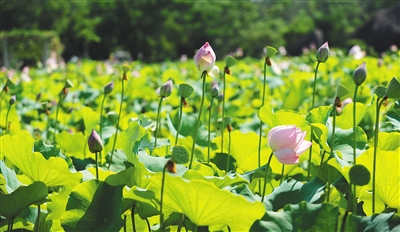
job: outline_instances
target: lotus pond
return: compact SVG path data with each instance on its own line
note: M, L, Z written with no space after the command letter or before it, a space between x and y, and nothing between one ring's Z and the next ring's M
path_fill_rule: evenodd
M288 57L275 53L273 48L267 47L262 59L223 57L215 61L216 68L200 71L193 60L147 64L137 61L126 64L85 60L63 66L25 69L20 71L2 68L0 160L0 231L54 231L400 231L400 85L397 77L400 72L399 51L384 54L382 58L368 57L356 59L333 48L325 58L314 50L299 57Z

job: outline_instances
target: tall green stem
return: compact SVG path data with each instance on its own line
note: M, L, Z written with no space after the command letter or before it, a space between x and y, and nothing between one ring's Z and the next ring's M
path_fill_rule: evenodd
M98 152L95 152L95 156L96 166L96 179L99 179L98 166Z
M323 163L326 152L324 149L321 159L320 164L320 166L319 167L317 176L319 177L320 175L320 173Z
M8 223L8 227L7 232L11 232L12 230L13 225L14 221L14 218L10 218L12 219L9 219Z
M228 135L229 135L228 139L229 137L228 144L228 154L226 167L226 171L229 172L229 168L231 149L231 130L228 130Z
M108 168L110 168L112 162L113 154L114 156L115 147L118 135L119 127L120 117L121 119L122 108L124 96L124 80L126 79L122 79L122 84L121 101L119 111L118 117L117 120L115 136L115 141L114 139L112 150L110 160L110 164L109 162Z
M53 136L53 144L56 144L56 138L55 140L56 136L57 128L58 120L59 108L61 107L62 101L63 100L59 100L58 104L56 106L56 113L55 124Z
M258 155L258 167L262 166L261 165L261 147L262 135L263 123L260 117L260 123L259 138ZM264 64L263 81L263 86L262 99L262 103L260 109L264 106L265 101L265 97L266 81L266 74L267 60L266 58Z
M376 157L378 146L378 141L379 127L379 123L380 109L383 103L386 99L386 97L384 97L379 103L379 98L377 99L376 106L376 118L375 125L374 144L373 164L372 187L372 213L375 213L375 206L376 190L375 186L376 180Z
M318 61L317 64L315 71L313 86L313 94L311 110L314 108L315 104L316 86L317 74L320 63L320 61ZM309 152L309 156L308 158L309 164L307 168L307 180L309 180L310 176L311 167L312 155L312 146L310 146ZM310 135L310 141L313 142L313 129L311 126Z
M9 133L8 128L9 130L8 121L9 114L11 107L11 105L9 105L6 116L5 130L5 134L8 134Z
M280 184L282 184L283 180L284 172L285 164L282 164L281 176L280 180Z
M168 166L164 166L163 170L162 181L161 189L160 204L160 230L163 231L164 231L164 223L163 206L163 195L164 191L165 179L166 167Z
M181 98L179 110L179 116L177 128L175 143L175 147L177 145L178 141L178 140L180 129L182 117L183 106L183 102L184 98L182 96Z
M39 231L40 225L40 210L41 212L40 208L41 208L39 203L38 208L38 213L36 221L34 226L34 230L35 232Z
M221 130L221 153L223 153L224 145L224 131L225 127L224 126L225 108L225 102L226 88L225 71L223 73L223 90L222 109L222 113Z
M268 174L270 166L270 164L273 154L273 153L272 151L269 157L268 161L266 165L266 173L264 178L264 182L262 194L261 202L264 202L264 199L266 191L266 187L268 178Z
M136 204L135 203L132 205L131 212L131 216L132 226L133 232L136 232L136 225L134 216L135 212L135 208Z
M190 170L193 162L195 147L197 136L198 131L200 124L202 110L204 103L205 85L207 73L208 72L204 71L201 76L201 78L203 78L202 90L201 103L199 110L199 112L196 125L195 131L192 148L191 151L191 157L189 167Z
M214 97L212 97L209 110L209 114L208 129L208 152L207 163L211 162L210 161L210 155L211 145L210 147L211 142L210 139L211 141L210 131L211 123L212 109Z
M154 132L155 141L154 150L157 146L157 139L158 135L159 127L161 127L160 122L160 115L161 109L163 98L164 97L160 97L160 99L157 112L156 127L155 134Z
M357 94L358 86L357 84L355 89L354 96L353 113L353 141L354 139L353 148L353 165L357 164L356 163L356 126L357 128L356 121L356 112Z
M102 141L103 142L102 132L103 120L103 116L102 118L104 103L106 98L106 94L104 94L101 105L100 112L100 138ZM102 153L100 150L99 155L100 163L102 160Z
M327 161L328 162L330 158L334 156L334 145L335 137L336 119L336 111L337 110L333 109L333 115L332 132L331 148L331 152L330 156ZM331 201L330 200L330 185L329 181L330 177L330 169L329 165L327 165L328 167L327 187L327 202ZM332 107L335 108L335 105Z

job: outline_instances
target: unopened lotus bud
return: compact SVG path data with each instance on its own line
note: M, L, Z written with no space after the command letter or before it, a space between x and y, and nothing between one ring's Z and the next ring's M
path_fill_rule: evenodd
M94 129L92 129L92 131L89 137L88 142L88 146L91 153L101 152L103 149L103 145L102 141L100 137Z
M322 62L326 62L328 60L329 54L329 47L328 42L326 42L317 50L316 55L316 57L317 61Z
M104 88L104 94L108 94L112 92L114 88L114 82L112 81L108 83Z
M182 84L180 84L179 87L178 93L180 97L187 98L188 98L193 94L194 90L194 89L191 85L184 83Z
M48 114L49 116L50 112L48 109L48 102L46 101L44 102L42 102L41 105L43 110L44 110L47 116Z
M211 89L211 97L214 98L218 96L219 90L218 83L215 82L215 85L214 83Z
M364 166L359 164L356 164L350 168L349 175L351 183L358 186L363 186L368 184L370 180L370 173L368 169Z
M385 94L387 98L396 99L400 99L400 83L398 79L394 77L393 77L388 86L386 90L386 94Z
M366 63L364 62L354 71L353 76L354 83L359 86L360 85L366 80L367 72L366 67Z
M178 164L184 164L188 162L189 162L189 153L185 147L181 146L177 145L179 146L175 146L172 148L172 152L171 159L172 161Z
M118 118L118 114L116 112L112 111L111 111L106 114L106 115L109 120L113 125L117 122Z
M386 95L386 91L388 89L384 86L377 86L374 91L374 92L377 96L378 98L382 98Z
M170 96L171 95L173 86L172 79L169 80L165 83L158 89L157 88L157 92L159 93L159 96L165 98Z
M14 104L16 101L16 95L12 95L12 96L9 101L10 106Z
M231 56L226 56L225 59L225 67L226 67L228 68L233 66L236 65L237 62L236 59Z
M194 57L194 61L196 66L198 70L202 72L205 71L210 71L214 66L216 58L216 56L213 50L208 42L206 42L197 52Z
M36 96L36 101L40 101L42 95L40 91Z
M222 93L220 93L217 97L218 102L222 102L223 100L224 94Z
M168 171L168 172L172 173L176 173L177 171L175 162L174 162L170 160L168 160L168 161L165 166L165 167Z

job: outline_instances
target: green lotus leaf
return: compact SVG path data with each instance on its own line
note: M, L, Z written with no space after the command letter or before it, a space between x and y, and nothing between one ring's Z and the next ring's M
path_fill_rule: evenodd
M271 194L267 195L264 201L267 206L267 210L277 211L283 207L288 204L297 204L303 201L311 203L318 203L318 201L321 201L321 197L325 192L325 188L326 182L325 182L318 178L314 178L313 180L309 182L304 184L298 181L291 179L284 181L279 187L275 188Z
M82 116L85 128L85 130L84 134L88 137L91 133L92 129L96 129L98 127L100 120L100 115L96 112L91 109L92 108L86 107L84 107L80 109Z
M66 185L70 186L74 186L78 184L82 177L81 173L72 173L69 171L67 162L63 159L59 157L50 157L49 159L45 159L41 153L36 152L32 152L34 145L34 141L28 134L18 134L20 135L11 136L7 135L0 138L0 142L2 145L1 151L5 157L20 169L32 181L41 181L49 187Z
M185 214L191 221L198 226L202 226L223 224L227 225L234 231L249 231L250 227L256 220L261 218L265 211L264 205L260 202L248 202L243 196L239 196L218 188L214 184L201 180L186 181L180 177L173 177L167 173L165 181L163 204L163 208L167 211L177 212ZM152 180L149 190L153 190L159 197L161 186L161 175Z
M0 215L10 219L15 217L25 209L29 206L44 199L48 193L48 189L44 182L36 181L31 184L27 186L21 186L11 193L9 194L4 194L0 191L0 200L1 204L0 211Z
M122 211L122 192L123 186L111 186L104 182L94 179L89 181L81 183L74 188L69 197L65 212L61 216L61 224L65 231L118 231L123 225L123 221L121 217Z
M384 151L394 151L400 147L400 133L395 133L379 132L378 137L379 138L378 143L378 149ZM373 147L373 144L371 144L371 147Z
M348 219L347 217L345 228L344 226L344 231L398 231L400 223L400 219L397 215L393 213L386 213L376 214L367 217L363 216L358 216L353 214L349 214ZM341 226L343 219L342 221L340 217L338 226ZM340 212L341 216L345 212Z
M21 184L16 175L15 170L8 168L3 160L0 160L0 172L1 174L0 187L4 194L5 192L6 194L11 192L18 188Z
M237 175L231 176L232 175L227 175L223 177L208 176L204 176L199 172L192 170L187 170L183 176L183 178L190 180L204 180L212 183L216 186L221 189L227 186L231 186L240 184L244 183L248 183L248 181Z
M353 129L344 130L340 128L336 128L335 133L334 150L338 155L334 154L339 163L343 166L350 165L353 161L353 154L354 138L354 134ZM362 154L365 150L367 142L367 137L364 131L361 127L356 127L356 155L358 156ZM329 142L331 139L329 137Z
M245 134L238 130L234 130L236 131L231 132L231 143L230 154L236 161L237 172L242 173L254 170L254 169L258 168L258 155L259 137L255 132L250 132ZM271 149L268 147L266 147L266 142L264 138L262 138L261 165L265 165L267 163L270 152L271 154ZM221 137L219 136L212 141L220 147L221 142ZM224 142L224 151L228 151L228 142ZM228 133L223 137L228 139Z
M137 164L138 160L137 156L139 148L141 148L141 141L147 137L149 135L146 129L139 125L138 122L130 122L127 129L120 133L119 140L118 139L120 146L124 151L126 155L128 162L129 162L135 165Z
M395 151L385 151L377 150L376 169L376 200L377 200L375 204L377 209L384 209L385 205L391 208L400 209L400 200L399 196L400 192L400 155L399 157L400 148ZM373 173L373 157L374 149L370 148L365 152L357 158L357 164L362 164L368 169L371 174ZM371 195L365 191L360 191L361 196L360 197L364 202L363 206L364 210L367 215L371 215L372 211L372 199ZM372 179L368 186L368 190L372 190Z
M251 231L337 231L338 214L339 212L338 208L328 203L320 204L311 204L306 202L302 202L294 205L286 205L282 211L277 212L271 211L267 211L261 220L256 222L251 228Z
M349 129L353 128L353 107L354 103L350 103L344 107L341 115L336 117L336 127L338 127L342 129ZM358 125L371 106L372 105L365 105L361 103L357 102L356 107L356 125Z
M63 212L65 212L69 194L73 191L73 187L65 186L58 193L54 192L49 195L50 202L47 203L48 214L46 218L47 221L52 221L52 231L56 231L57 230L62 229L61 224L61 216Z
M95 160L95 155L89 151L89 149L87 145L88 138L83 134L79 132L78 133L74 133L72 134L66 131L62 131L61 133L57 133L56 136L56 140L62 151L62 153L70 157L74 157L78 159L93 158L91 159Z
M332 107L330 106L320 106L311 110L306 117L306 120L310 123L319 123L325 125L327 122L330 114L332 110Z
M330 146L328 145L328 141L329 133L328 129L324 124L318 123L312 123L311 125L312 129L313 127L314 139L317 140L319 145L326 151L330 152Z

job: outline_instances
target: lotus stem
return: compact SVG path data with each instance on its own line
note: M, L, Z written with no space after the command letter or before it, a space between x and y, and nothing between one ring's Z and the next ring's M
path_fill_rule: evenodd
M222 76L223 82L223 93L222 98L223 96L222 103L222 113L221 130L221 153L223 153L223 152L224 146L223 148L224 142L224 126L225 108L225 102L226 86L226 82L225 77L226 73L224 71L223 73L223 78Z
M11 105L9 105L6 115L5 131L5 134L8 134L9 132L9 128L8 123L9 125L8 121L9 113L11 109Z
M135 211L135 205L136 207L135 202L132 206L131 211L131 216L132 226L133 232L136 232L136 227L134 215Z
M165 165L163 169L162 180L161 190L160 203L160 230L163 231L164 231L164 223L163 206L163 197L164 191L165 179L165 175L167 166Z
M378 145L379 124L379 121L380 109L383 103L386 99L386 97L383 97L380 102L378 97L376 104L376 117L375 126L374 145L373 164L372 186L372 213L375 213L375 209L376 189L376 157Z
M181 124L183 109L183 103L184 99L182 96L181 98L179 110L179 116L177 128L176 134L175 145L176 146L178 142L179 133Z
M160 122L160 115L161 109L163 98L164 97L160 97L160 99L157 112L156 127L155 133L154 134L155 138L155 142L154 149L157 147L157 143L158 131L160 130L159 128L161 127Z
M103 142L102 132L103 122L103 118L102 116L104 104L106 98L106 94L104 93L101 105L100 112L100 138L102 141ZM101 152L100 150L99 155L100 163L102 160L102 150Z
M214 97L212 97L211 100L209 111L208 129L208 150L207 163L210 163L210 153L211 145L210 147L211 141L210 131L211 129L211 123L212 109Z
M111 154L110 161L108 167L109 169L110 167L112 162L113 154L114 156L115 147L118 135L119 127L120 120L122 111L122 107L124 95L124 79L125 81L124 77L122 80L122 84L121 101L119 111L118 117L117 120L115 136L115 140L114 140Z
M203 72L202 73L201 78L203 78L202 90L201 103L197 120L195 131L192 148L191 151L191 157L189 167L190 170L193 162L195 147L197 136L198 131L200 124L202 110L204 103L205 84L207 73L206 71L205 71Z
M269 169L270 167L270 163L273 156L273 152L272 151L269 157L268 161L266 165L266 173L264 178L264 182L262 194L261 202L264 202L265 192L266 194L266 188L268 176Z
M229 135L228 139L229 137L228 146L228 154L226 167L226 171L229 172L229 168L231 149L231 131L232 130L228 129L228 137Z

